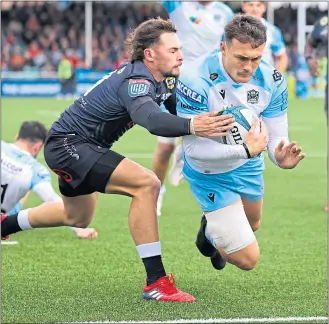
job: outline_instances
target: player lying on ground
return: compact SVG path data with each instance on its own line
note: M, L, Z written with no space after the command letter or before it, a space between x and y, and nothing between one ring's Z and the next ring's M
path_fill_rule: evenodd
M41 123L37 121L27 121L22 123L19 131L13 143L1 142L1 212L4 213L8 212L8 215L14 215L21 211L23 204L31 189L43 202L61 202L62 200L54 190L51 183L51 177L48 169L36 160L37 156L42 149L47 135L46 127ZM96 238L98 234L93 228L80 228L70 227L79 238L89 239L87 238Z
M225 40L218 49L186 66L182 72L177 84L178 114L186 118L197 117L200 112L210 112L219 111L221 107L227 107L228 112L237 110L237 117L240 108L245 108L262 117L260 132L256 132L257 119L240 145L225 145L222 138L216 139L199 138L193 135L183 136L184 164L183 171L193 194L203 212L201 224L196 243L201 253L210 258L215 269L222 269L227 261L244 270L253 269L259 258L259 248L254 232L260 227L263 199L263 180L264 162L262 153L267 146L269 157L274 164L283 169L293 169L305 157L295 142L289 142L288 135L287 108L288 103L287 86L284 77L272 66L261 60L266 43L266 28L258 19L244 15L237 15L225 26ZM186 93L193 93L194 100Z
M233 116L216 116L216 113L205 113L190 119L174 116L176 112L176 99L172 88L165 83L165 77L178 77L183 59L180 42L174 25L169 21L158 19L150 19L139 26L127 41L132 51L131 62L119 68L99 81L64 112L52 126L45 144L44 154L47 164L59 177L59 188L65 205L53 202L28 210L21 211L18 215L4 218L1 225L2 237L29 228L65 226L87 227L94 215L97 192L126 195L132 198L129 216L129 227L139 255L143 261L147 275L147 282L143 292L143 298L160 301L191 302L195 301L194 297L177 289L173 277L167 277L162 261L156 212L156 207L160 186L160 181L153 172L109 149L128 130L135 124L143 126L151 133L159 136L174 137L192 134L200 136L215 137L226 135L226 131L232 128ZM161 111L160 106L163 102L170 114ZM110 217L121 217L121 215L114 215L109 211Z

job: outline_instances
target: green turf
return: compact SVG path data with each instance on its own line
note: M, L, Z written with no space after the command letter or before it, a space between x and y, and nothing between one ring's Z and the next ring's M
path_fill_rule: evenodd
M261 259L253 271L245 272L229 265L221 273L213 270L208 260L198 254L194 242L200 219L200 211L190 192L186 183L177 188L167 186L160 226L164 263L168 272L174 272L179 287L193 294L198 299L196 304L167 304L142 301L141 293L145 275L129 232L127 217L130 199L118 196L101 196L92 226L99 230L99 237L93 241L80 241L66 228L29 231L12 236L20 242L15 246L2 246L2 322L19 323L38 323L62 321L145 320L161 320L197 318L246 318L304 316L325 316L327 312L327 216L323 210L327 194L326 157L326 124L322 100L292 101L289 109L290 137L300 143L308 156L295 171L279 170L266 159L264 215L261 228L257 234L261 249ZM63 101L39 99L7 100L2 103L2 137L11 142L21 121L36 119L50 125L70 101ZM136 126L122 138L115 148L119 153L152 153L156 142L155 137ZM135 160L147 167L151 167L151 159L143 158ZM37 204L39 200L32 196L28 202L30 206Z

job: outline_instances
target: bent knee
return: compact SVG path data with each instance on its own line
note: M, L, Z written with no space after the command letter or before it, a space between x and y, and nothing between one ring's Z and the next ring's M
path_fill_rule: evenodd
M234 258L233 263L239 268L243 270L248 271L253 270L256 265L259 259L260 255L259 247L256 241L254 243L250 245L244 249L238 252L240 253Z
M253 255L255 256L250 256L246 257L242 260L238 262L237 266L241 269L247 271L253 270L257 263L259 259L259 255L257 256Z
M136 193L136 195L147 195L151 194L152 196L157 197L159 193L161 185L161 182L154 172L148 170L148 171L144 176L143 181L141 185L138 189Z

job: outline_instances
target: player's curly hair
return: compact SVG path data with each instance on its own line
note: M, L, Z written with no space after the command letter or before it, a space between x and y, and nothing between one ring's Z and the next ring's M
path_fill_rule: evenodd
M125 42L126 46L129 51L131 61L144 59L144 50L149 47L150 47L158 42L160 37L164 33L176 33L177 31L175 26L170 20L166 20L159 17L157 18L153 18L146 21L141 24L134 30L129 34Z
M225 39L226 43L231 44L234 37L236 39L242 43L251 43L252 48L256 48L260 46L265 43L266 43L267 39L266 32L267 30L264 24L258 19L248 15L244 14L236 14L231 21L229 21L225 27Z

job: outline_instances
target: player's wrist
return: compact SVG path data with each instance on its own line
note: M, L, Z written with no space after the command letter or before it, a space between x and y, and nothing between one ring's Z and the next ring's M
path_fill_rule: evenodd
M242 143L242 145L246 153L248 159L250 159L252 157L250 153L249 149L246 143Z
M195 129L194 126L194 117L192 117L189 121L189 134L192 135L196 135Z

